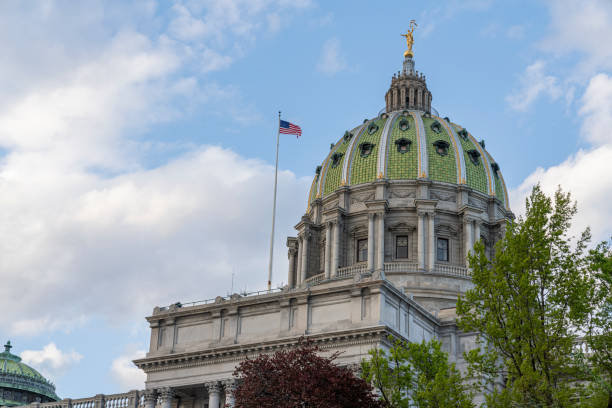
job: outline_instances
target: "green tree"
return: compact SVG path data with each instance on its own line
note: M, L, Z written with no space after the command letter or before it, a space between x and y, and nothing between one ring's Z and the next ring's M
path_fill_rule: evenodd
M591 386L593 399L601 399L601 404L592 406L606 406L612 408L612 250L609 242L604 242L591 252L592 269L594 281L594 291L591 312L587 331L585 337L587 348L587 352L585 357L586 369L592 376Z
M591 236L587 228L576 241L569 236L570 221L576 212L576 205L568 194L558 190L551 199L536 185L526 201L526 215L509 224L505 235L496 245L493 259L487 258L483 244L478 242L469 258L474 287L459 299L457 306L460 328L480 333L479 347L466 354L471 373L481 381L492 383L502 381L505 387L499 387L487 397L490 406L560 407L575 406L585 393L584 381L589 378L584 365L578 364L576 341L583 336L592 310L595 287L593 278L594 256L585 248Z
M419 343L411 343L390 339L394 344L387 352L379 348L370 350L370 359L362 361L362 377L374 385L386 406L394 408L422 407L435 408L451 407L464 408L473 407L472 395L460 374L453 363L449 363L447 354L441 350L441 344L435 340Z

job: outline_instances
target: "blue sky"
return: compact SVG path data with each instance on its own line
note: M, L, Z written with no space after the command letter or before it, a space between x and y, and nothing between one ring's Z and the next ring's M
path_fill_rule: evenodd
M414 50L417 70L426 73L435 108L483 140L504 174L515 213L520 213L524 196L537 181L550 193L561 183L579 202L575 231L591 225L596 240L606 239L612 230L612 131L612 4L608 1L494 1L490 0L353 2L266 0L91 1L0 3L0 90L0 245L0 303L0 339L11 339L16 353L54 379L59 396L72 398L142 387L142 376L128 363L148 348L148 328L144 318L155 306L214 297L229 292L233 272L237 289L256 290L265 286L277 112L303 128L303 138L282 137L274 283L284 282L287 261L284 241L303 212L311 178L332 143L348 129L379 113L393 73L400 69L406 42L400 35L413 17L418 22Z

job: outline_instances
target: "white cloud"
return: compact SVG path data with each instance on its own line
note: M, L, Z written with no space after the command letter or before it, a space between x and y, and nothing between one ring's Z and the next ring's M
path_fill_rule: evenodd
M548 36L540 42L540 46L546 51L561 55L576 52L580 54L578 59L581 75L589 77L593 72L603 69L612 69L612 47L608 44L612 43L612 3L608 0L587 0L578 2L571 0L559 0L548 2L551 17L550 32Z
M512 208L516 211L523 211L525 198L529 193L533 185L539 182L546 193L552 194L560 184L565 191L569 191L577 202L579 210L573 229L574 236L589 225L592 229L595 241L608 239L612 230L612 177L608 177L612 172L612 137L609 131L612 125L612 77L604 74L600 74L592 78L582 99L582 107L579 112L583 119L582 130L583 138L592 143L593 148L580 150L560 164L546 168L539 168L526 178L519 187L511 192Z
M528 66L525 70L520 79L520 87L516 92L506 97L506 101L512 109L519 111L526 111L535 101L542 94L546 95L552 100L556 100L563 95L562 89L556 77L545 74L545 61L539 60Z
M346 69L347 65L344 57L341 52L340 41L336 38L331 38L324 43L319 61L317 65L317 70L322 73L328 75L333 75Z
M525 33L525 27L521 25L514 25L509 27L506 31L506 37L510 39L521 39L524 37Z
M87 13L54 3L44 10L0 4L0 45L8 59L0 67L2 91L0 100L0 192L0 307L13 312L0 315L0 326L19 334L67 330L97 316L115 324L142 318L153 306L225 294L229 288L231 271L235 269L237 286L255 289L265 286L273 167L261 161L246 158L217 146L196 146L151 170L143 167L141 153L154 143L141 135L153 125L180 117L191 103L215 102L214 109L230 111L238 106L224 106L240 92L230 87L207 83L186 73L189 66L212 50L218 50L217 61L208 68L220 69L230 63L223 57L239 35L253 34L261 17L275 7L287 12L308 3L278 2L190 2L192 18L208 22L216 15L220 20L202 32L196 21L190 30L159 32L148 26L147 36L134 30L139 17L151 18L154 9L125 8L122 1L107 9L96 3ZM279 204L278 237L286 236L304 208L308 183L283 170L279 175ZM275 282L285 280L286 253L279 237L275 251ZM120 30L95 31L111 14ZM27 36L16 36L24 25ZM199 36L214 45L198 42Z
M222 55L212 50L208 49L203 52L202 58L203 64L203 73L224 69L230 66L233 61L233 58L227 55Z
M40 350L25 350L20 355L24 363L30 365L41 372L44 375L51 378L56 378L60 376L80 361L83 356L76 351L64 352L57 348L57 346L53 343L49 343Z
M146 355L144 350L135 350L137 351L120 356L112 361L110 372L112 379L124 390L137 390L144 389L144 383L146 379L146 374L131 362L136 359L142 358Z
M606 144L612 144L612 77L605 74L598 74L591 79L582 100L583 105L579 112L585 118L583 122L581 132L584 138L595 145Z

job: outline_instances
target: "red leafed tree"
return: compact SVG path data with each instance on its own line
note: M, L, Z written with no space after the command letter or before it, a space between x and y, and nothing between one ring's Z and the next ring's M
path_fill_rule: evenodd
M382 406L373 393L370 384L354 375L349 368L337 366L334 362L339 353L335 353L328 357L317 355L318 348L308 342L300 342L297 347L284 351L278 351L271 355L261 355L254 359L248 359L240 363L233 374L239 381L234 393L236 408L345 408L352 407L378 408Z

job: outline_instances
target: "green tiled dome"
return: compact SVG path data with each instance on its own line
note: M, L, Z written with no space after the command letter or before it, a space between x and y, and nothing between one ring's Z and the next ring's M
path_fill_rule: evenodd
M55 387L50 381L45 378L36 370L22 362L21 358L9 352L12 347L9 340L5 346L5 351L0 354L0 406L12 406L23 405L37 401L42 402L55 401L60 400L55 393Z
M432 181L465 186L499 200L505 208L508 208L507 190L499 167L485 149L465 128L452 122L448 119L418 110L391 111L369 120L365 120L363 124L347 131L332 148L318 170L308 196L310 205L316 198L325 198L343 186L351 186L374 182L378 179L395 180L406 180L427 179Z

